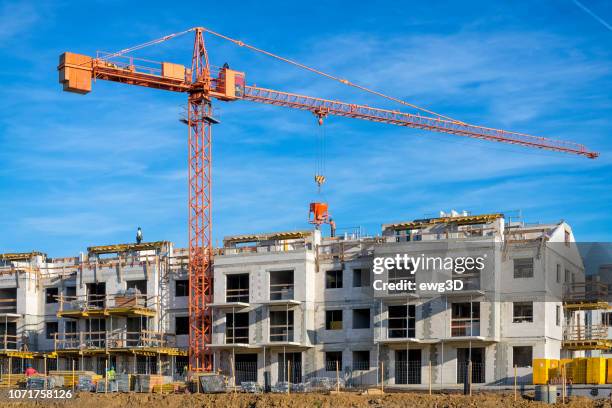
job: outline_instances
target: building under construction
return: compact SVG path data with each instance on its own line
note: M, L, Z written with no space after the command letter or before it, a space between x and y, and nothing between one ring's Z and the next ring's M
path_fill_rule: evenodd
M318 229L226 237L215 253L212 345L214 369L236 378L236 383L255 381L266 387L288 380L297 384L313 377L340 377L351 385L376 384L382 379L388 384L455 384L464 382L468 361L473 383L500 384L513 377L514 366L525 381L531 379L533 358L559 359L587 350L611 348L607 329L600 333L585 317L585 310L607 309L607 303L586 293L585 272L570 226L565 222L531 225L505 218L502 214L473 215L452 213L440 217L385 224L376 236L364 236L356 232L326 238ZM89 247L86 252L71 258L50 258L39 252L0 255L0 331L2 372L20 372L26 364L60 370L79 369L101 373L111 364L119 372L181 376L186 371L189 328L188 252L166 241ZM432 275L391 268L381 273L373 273L375 259L398 255L451 257L482 256L487 259L487 269L450 273L450 278L461 281L462 289L433 295L404 288L375 289L374 282L427 282Z

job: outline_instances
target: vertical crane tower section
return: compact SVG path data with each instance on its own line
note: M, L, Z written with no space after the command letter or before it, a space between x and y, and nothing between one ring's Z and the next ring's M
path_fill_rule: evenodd
M58 67L59 80L65 91L87 95L92 89L92 81L97 79L188 94L188 113L186 121L189 129L189 287L189 363L191 371L213 371L213 359L209 348L212 338L212 312L211 307L213 291L212 202L212 125L218 123L213 116L212 100L231 101L242 100L308 111L320 117L340 116L478 139L577 155L593 159L598 157L598 153L587 149L584 145L573 142L551 139L520 133L468 124L435 113L422 108L418 109L435 116L426 116L314 97L246 85L244 73L232 70L226 65L212 75L204 40L205 32L284 62L368 92L413 107L417 106L349 82L202 27L196 27L113 53L95 57L67 52L61 54ZM159 63L125 56L130 52L174 38L189 32L195 32L191 71L182 65L166 62ZM313 203L311 223L318 225L327 221L329 216L326 203Z
M192 61L192 86L188 96L189 158L189 284L190 291L189 302L189 363L192 370L212 371L213 365L212 356L207 347L211 342L212 330L212 311L209 305L212 301L213 282L212 211L211 189L212 185L212 126L215 122L212 113L212 102L209 93L211 86L210 68L202 30L198 28L195 33L195 37Z

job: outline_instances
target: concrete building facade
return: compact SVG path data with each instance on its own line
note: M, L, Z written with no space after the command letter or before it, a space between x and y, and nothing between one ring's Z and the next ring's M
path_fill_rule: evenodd
M565 222L532 226L508 221L501 215L444 214L440 217L384 225L379 236L348 235L324 238L319 230L296 231L226 237L222 248L216 249L214 268L213 337L211 347L216 368L240 381L256 381L265 386L284 381L299 383L314 377L340 377L351 385L375 384L382 378L388 385L455 385L463 381L469 361L474 383L507 384L516 366L520 377L529 382L532 358L559 358L572 352L563 349L567 326L574 317L563 310L564 289L569 283L584 282L584 270L570 226ZM185 365L188 340L188 255L167 242L91 247L87 253L73 258L49 259L43 254L6 254L0 260L0 336L4 336L3 357L35 360L46 357L50 365L67 370L71 365L100 372L110 363L120 371L180 375ZM487 268L445 275L436 270L414 271L390 268L374 273L376 259L392 258L399 254L416 257L447 258L484 257ZM416 285L433 281L433 277L462 281L462 290L438 293L400 288L375 289L380 282L393 283L412 281Z

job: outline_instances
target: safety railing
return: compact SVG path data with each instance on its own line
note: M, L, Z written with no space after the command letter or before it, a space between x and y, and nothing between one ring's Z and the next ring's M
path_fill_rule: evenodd
M249 288L243 288L241 289L226 289L226 302L241 302L248 303L249 301Z
M231 327L231 326L226 328L225 335L225 344L234 344L239 343L244 344L249 343L249 326Z
M568 301L591 302L604 301L608 298L608 288L606 284L596 281L589 281L587 282L577 282L565 284L564 289L563 300L567 302Z
M292 242L282 243L276 244L262 244L239 246L216 249L217 255L230 255L248 253L261 253L280 252L303 251L312 248L310 244L302 242Z
M72 311L83 311L102 310L116 308L153 308L157 299L155 296L148 296L145 294L125 292L127 293L109 294L91 294L79 296L66 296L61 294L57 297L59 305L59 312Z
M12 335L7 333L0 333L0 342L1 340L0 347L4 350L16 350L20 348L21 343L16 335Z
M0 298L0 313L16 313L17 311L17 299L13 298Z
M563 337L564 341L598 340L604 340L608 339L609 327L604 325L574 325L568 326L564 329Z
M451 321L451 337L477 336L480 336L480 318L453 318Z
M395 339L400 338L415 338L415 327L410 328L402 327L388 327L387 332L387 338ZM395 318L396 321L402 319ZM391 319L388 320L391 321Z
M294 338L294 325L289 325L282 324L278 325L270 325L270 342L291 342L295 341Z
M284 283L274 284L270 283L270 300L294 300L294 283Z
M447 230L439 232L426 232L419 230L415 230L410 232L402 230L396 230L395 235L395 242L408 242L429 241L433 241L453 239L478 239L484 237L494 236L499 231L493 227L477 228L479 227L472 227L470 228L462 228L455 231Z
M175 347L176 343L175 334L158 332L146 330L132 332L125 331L117 332L111 332L103 331L71 333L56 333L54 337L54 346L55 350L79 349L104 349L127 348L146 348Z
M333 259L343 261L365 256L371 256L373 253L374 244L383 242L383 238L379 237L371 238L370 237L351 240L353 239L340 239L336 242L326 243L317 246L317 249L320 260Z

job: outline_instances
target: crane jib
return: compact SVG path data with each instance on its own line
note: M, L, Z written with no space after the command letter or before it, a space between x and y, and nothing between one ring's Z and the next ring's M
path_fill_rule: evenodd
M317 114L333 115L380 122L396 125L445 133L480 139L574 154L580 155L590 158L598 158L598 153L587 150L584 145L572 142L550 139L536 136L479 126L443 119L418 115L354 104L277 91L258 87L246 86L243 99L256 102L310 111Z

